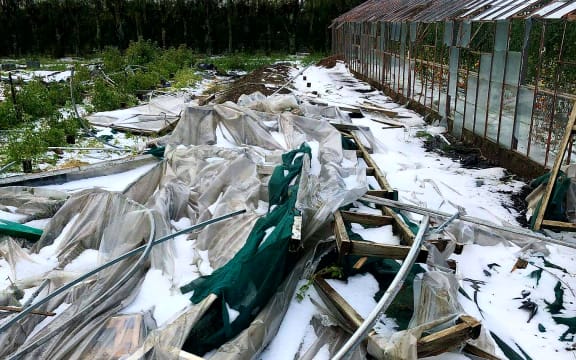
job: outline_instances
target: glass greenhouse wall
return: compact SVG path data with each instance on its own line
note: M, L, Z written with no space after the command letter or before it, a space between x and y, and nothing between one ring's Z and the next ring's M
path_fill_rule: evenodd
M547 167L553 165L576 95L576 0L563 1L505 0L489 1L413 0L370 0L333 21L332 25L333 53L341 55L352 70L392 91L418 103L447 120L454 136L461 137L468 133L497 144L503 148L515 151Z

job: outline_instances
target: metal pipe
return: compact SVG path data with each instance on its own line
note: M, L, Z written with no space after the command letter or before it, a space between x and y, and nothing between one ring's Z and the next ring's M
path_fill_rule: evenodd
M409 251L398 272L392 282L375 307L351 337L335 355L331 360L340 360L346 358L348 354L352 352L364 339L368 333L374 326L380 315L384 313L390 305L399 291L414 264L419 253L423 242L424 236L428 228L429 222L429 216L426 215L421 224L419 230Z
M41 300L29 306L9 321L0 327L0 334L7 330L7 329L30 313L34 309L46 303L75 285L85 280L99 272L127 258L146 250L149 244L147 244L134 249L94 269L71 282L59 288ZM150 246L157 245L185 233L201 228L210 224L215 223L246 212L245 209L223 215L200 223L153 241Z
M554 244L576 249L576 244L561 241L546 237L522 228L510 226L505 227L494 224L488 221L473 217L467 216L460 216L459 220L483 226L505 232L511 233ZM390 200L368 195L364 195L361 199L376 204L404 210L423 215L431 215L443 218L450 218L453 214L436 210L429 209L413 205L406 204L396 201Z

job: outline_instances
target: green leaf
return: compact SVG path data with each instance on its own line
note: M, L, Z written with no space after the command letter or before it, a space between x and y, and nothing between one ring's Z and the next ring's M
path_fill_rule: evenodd
M545 300L543 301L547 304L547 308L548 310L551 314L558 314L562 311L561 310L565 309L563 305L563 297L564 291L560 282L557 282L557 283L554 289L555 296L555 300L551 303Z
M543 262L545 267L547 267L560 270L565 273L568 273L566 269L550 262L547 260L542 256L539 257L543 260Z
M553 317L554 320L557 324L564 325L568 326L568 329L560 336L559 341L574 341L574 334L576 334L576 317L570 318L557 317ZM569 334L572 334L572 337L568 337Z
M531 277L529 278L535 278L537 282L537 287L539 284L539 282L541 278L543 270L539 268L539 269L532 271L529 276Z
M538 330L542 333L546 332L546 328L541 324L539 322L538 326Z

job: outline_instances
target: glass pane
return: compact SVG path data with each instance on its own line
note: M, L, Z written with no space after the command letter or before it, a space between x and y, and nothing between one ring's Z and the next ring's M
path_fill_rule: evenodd
M514 123L514 113L517 97L518 88L515 86L506 85L504 89L503 98L502 109L502 113L500 121L500 127L499 144L506 148L510 150L512 143L512 139Z
M449 63L450 81L449 85L448 92L453 99L456 95L456 91L458 72L459 57L460 49L456 47L450 47L450 58Z
M511 85L517 86L519 81L521 62L521 52L508 52L508 56L507 61L505 79L505 83Z
M444 33L443 42L445 46L450 46L452 45L453 31L453 22L451 21L446 21L445 24L444 29Z
M466 101L465 122L464 126L467 130L474 131L474 119L476 108L476 94L478 83L478 79L475 73L470 73L468 77L466 93Z
M469 46L471 35L471 23L469 20L462 22L459 29L458 40L458 45L461 47L466 48Z
M514 132L514 137L517 142L517 148L516 150L525 155L527 155L530 127L534 97L534 90L523 86L519 89L518 104L516 114L516 120Z
M411 42L415 42L417 38L418 23L416 22L414 22L410 24L410 38Z
M502 51L507 50L507 47L509 35L509 24L508 20L502 20L496 22L496 31L495 40L494 51Z
M479 80L476 109L476 122L474 132L480 136L484 136L485 130L490 82L490 71L492 59L492 54L483 54L481 55Z

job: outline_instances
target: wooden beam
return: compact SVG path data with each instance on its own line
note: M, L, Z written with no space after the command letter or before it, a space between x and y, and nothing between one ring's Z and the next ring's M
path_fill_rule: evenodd
M0 306L0 311L15 312L22 312L22 307L10 306ZM32 314L46 316L54 316L57 314L54 312L45 311L39 310L32 310L30 313Z
M331 125L335 128L340 131L345 131L358 130L362 129L363 130L369 130L369 127L364 126L360 126L352 124L338 123L330 122L330 126Z
M376 226L380 226L391 225L395 219L389 216L368 214L364 213L345 211L341 211L341 214L344 221L363 224L364 225Z
M453 326L422 338L418 340L417 347L418 357L424 357L438 355L460 345L465 341L469 339L475 339L480 335L481 323L472 317L467 315L462 315L459 319L460 322Z
M569 229L576 229L576 224L567 222L556 221L552 220L543 220L541 224L541 226L551 227Z
M350 243L351 247L348 254L353 255L385 258L389 259L404 260L410 250L410 246L381 244L365 241L357 241L351 240ZM426 248L422 248L416 261L419 263L425 263L428 256L428 252Z
M336 243L338 251L340 255L345 255L349 254L352 246L345 227L344 221L340 212L336 211L334 214L334 231L336 239Z
M319 276L314 277L314 285L319 294L328 307L335 311L346 321L346 323L352 331L360 327L364 319L357 313L353 307L348 304L344 298L326 282L326 280Z
M468 354L473 355L482 359L491 360L502 360L502 359L491 354L467 342L465 346L464 346L462 350L463 352Z

